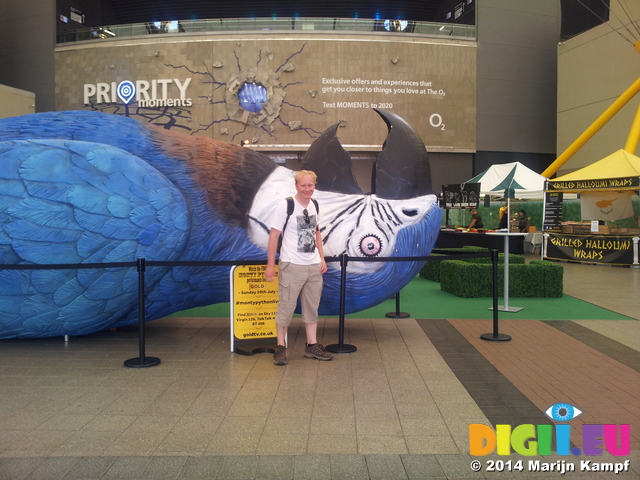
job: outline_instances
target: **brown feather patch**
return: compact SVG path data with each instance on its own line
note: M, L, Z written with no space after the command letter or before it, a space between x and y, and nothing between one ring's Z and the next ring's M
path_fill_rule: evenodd
M153 142L177 162L186 162L188 173L206 194L210 206L229 223L246 227L248 223L247 215L254 197L260 186L271 172L276 168L275 162L263 154L232 144L198 136L191 136L166 130L146 123L150 131Z

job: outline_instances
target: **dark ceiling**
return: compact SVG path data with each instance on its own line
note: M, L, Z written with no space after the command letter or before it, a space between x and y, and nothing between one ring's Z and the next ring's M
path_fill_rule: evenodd
M306 2L299 0L225 0L101 0L102 10L102 24L118 23L123 24L174 20L265 17L301 17L397 19L418 21L437 22L454 21L458 23L475 24L475 0L400 0L396 1L382 0L321 0ZM609 0L560 0L562 12L562 38L566 39L585 31L609 19ZM445 15L464 5L464 14L455 20L451 19L447 20ZM69 0L57 0L65 3Z
M307 17L352 18L356 16L363 18L401 19L421 21L434 21L437 14L438 6L456 4L466 0L415 0L411 1L345 0L304 1L280 0L259 1L253 0L219 1L211 0L105 0L110 4L118 21L124 24L175 19L181 20L192 19L223 18L270 17L274 15L281 17Z

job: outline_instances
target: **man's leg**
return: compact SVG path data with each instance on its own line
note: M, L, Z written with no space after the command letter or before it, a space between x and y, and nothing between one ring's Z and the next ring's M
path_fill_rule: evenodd
M290 323L296 307L298 296L304 284L304 278L300 278L300 267L283 261L280 266L278 281L279 299L278 308L275 319L278 345L285 345L286 332Z
M302 318L305 325L305 329L307 345L305 347L305 356L311 358L316 358L320 360L331 360L334 356L317 342L317 332L318 308L321 298L323 282L319 264L309 266L309 275L307 281L301 291L300 296L302 311Z
M276 324L277 341L277 345L287 346L286 345L286 336L288 328L288 327L283 326Z
M309 270L308 277L300 293L300 297L302 320L305 325L306 340L308 345L317 343L317 334L318 308L321 297L323 284L322 275L320 272L320 265L309 265Z
M274 355L274 363L277 365L286 365L288 362L286 351L286 334L296 306L298 293L302 285L297 279L296 270L295 266L283 261L280 266L279 277L279 303L275 318L276 324L277 343Z
M277 343L276 350L274 354L274 362L278 365L286 365L287 361L286 354L286 334L297 304L298 297L306 282L308 275L308 267L291 264L283 261L280 266L279 277L279 302L275 320L276 324Z
M313 344L317 343L317 323L305 323L306 340L308 344Z

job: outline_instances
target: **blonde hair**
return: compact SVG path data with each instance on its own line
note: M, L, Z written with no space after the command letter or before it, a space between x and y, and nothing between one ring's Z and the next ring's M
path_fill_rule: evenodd
M303 176L308 175L312 177L314 184L315 184L317 179L317 175L312 171L308 170L301 170L297 172L296 173L294 177L296 185Z

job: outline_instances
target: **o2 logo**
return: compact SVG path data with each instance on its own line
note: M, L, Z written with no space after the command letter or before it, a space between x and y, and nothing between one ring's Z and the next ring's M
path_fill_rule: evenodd
M434 128L438 128L444 131L445 129L445 125L443 122L442 116L438 113L434 113L429 117L429 121L430 125Z

